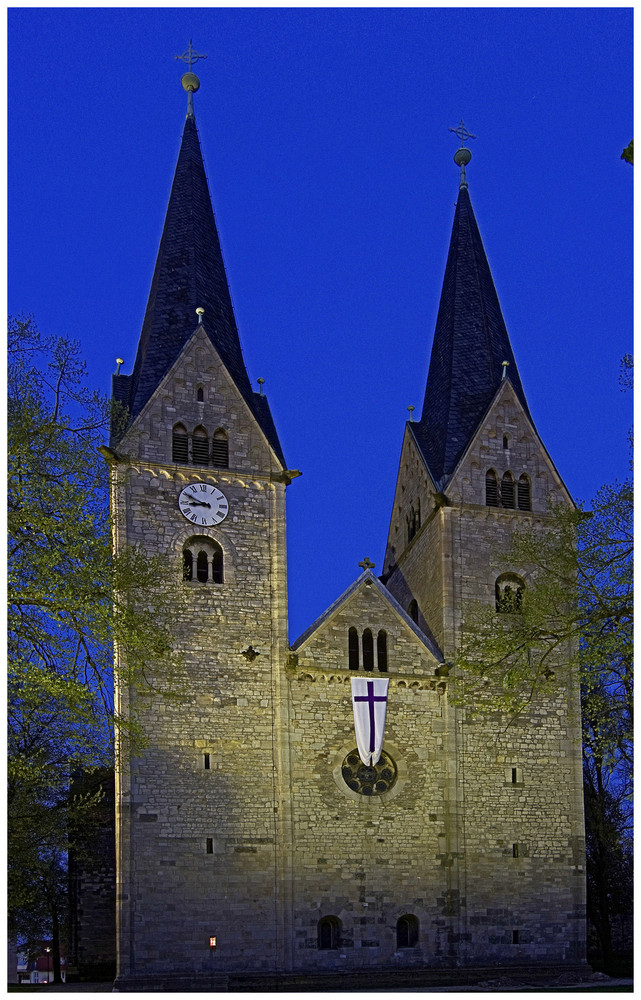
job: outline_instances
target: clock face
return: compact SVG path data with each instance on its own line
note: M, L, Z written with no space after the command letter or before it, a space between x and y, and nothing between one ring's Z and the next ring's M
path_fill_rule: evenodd
M211 526L222 522L228 513L228 502L224 494L216 486L199 482L191 484L183 489L179 496L179 507L185 519L198 526Z

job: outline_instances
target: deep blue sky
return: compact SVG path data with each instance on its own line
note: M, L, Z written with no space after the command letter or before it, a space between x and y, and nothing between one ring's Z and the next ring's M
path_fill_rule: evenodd
M187 67L173 59L190 40L209 57L195 67L201 79L196 114L234 304L250 380L263 377L288 463L304 473L288 490L290 635L293 640L360 573L358 563L367 554L381 571L407 405L420 412L458 185L453 127L463 118L473 134L469 190L536 427L575 498L589 501L601 484L627 475L631 398L618 388L620 358L632 348L632 169L619 155L632 136L632 10L627 8L207 8L14 8L9 10L9 311L33 314L41 331L80 339L93 385L107 393L117 355L133 364L186 110L180 76Z

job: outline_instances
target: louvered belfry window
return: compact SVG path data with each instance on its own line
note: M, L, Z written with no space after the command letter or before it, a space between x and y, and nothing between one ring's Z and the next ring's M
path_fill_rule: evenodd
M224 430L218 429L214 434L212 442L212 466L226 469L229 465L229 452L228 437Z
M174 426L172 433L172 461L176 463L188 463L188 435L185 427L181 423Z
M518 506L520 510L531 511L531 490L529 478L526 474L522 474L519 478L517 492L518 490Z
M501 487L501 502L503 507L511 509L515 508L515 486L514 479L511 473L506 472L502 478Z
M497 507L499 506L499 502L498 483L495 471L491 469L486 472L486 505Z
M199 427L194 430L192 441L192 447L193 463L199 465L209 465L209 443L207 433L204 428Z

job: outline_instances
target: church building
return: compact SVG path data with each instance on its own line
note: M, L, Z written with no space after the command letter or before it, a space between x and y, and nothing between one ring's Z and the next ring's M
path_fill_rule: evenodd
M154 989L189 982L208 990L232 974L274 975L507 966L577 966L585 961L585 886L579 686L567 654L550 694L511 726L452 697L455 655L466 605L477 602L516 613L527 596L527 566L499 575L494 560L520 524L546 531L548 500L573 504L530 414L469 195L466 147L456 153L460 182L422 413L406 424L382 576L366 560L353 584L294 642L288 636L285 533L287 489L299 473L288 467L265 393L253 390L244 363L197 133L193 96L200 83L190 69L183 78L189 106L134 368L113 377L113 396L128 411L126 424L103 450L110 464L115 545L168 556L183 611L176 640L188 697L166 698L117 683L116 710L136 712L148 738L148 747L132 760L122 750L116 773L118 990Z

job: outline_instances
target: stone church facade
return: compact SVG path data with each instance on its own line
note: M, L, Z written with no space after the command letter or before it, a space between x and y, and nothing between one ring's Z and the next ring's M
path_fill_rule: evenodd
M451 697L452 663L467 601L497 601L496 552L506 547L516 526L528 522L545 531L548 499L572 502L532 423L469 197L463 160L461 181L421 420L406 425L383 574L378 578L367 565L349 589L293 644L288 639L284 494L297 474L287 467L265 395L253 391L245 370L205 174L190 92L189 109L133 373L114 375L113 397L128 409L128 424L103 450L110 464L115 546L135 545L170 557L184 608L176 640L189 697L138 696L122 682L116 693L118 710L138 712L149 739L148 749L133 761L122 757L116 772L118 989L142 988L179 974L205 984L226 973L303 973L492 965L581 964L585 948L585 884L578 681L566 664L550 697L508 729L492 716L474 716ZM364 767L357 752L349 681L356 676L390 680L383 755L375 767ZM514 591L521 595L528 567L514 567Z

